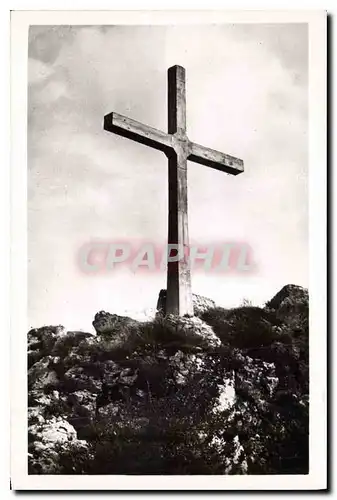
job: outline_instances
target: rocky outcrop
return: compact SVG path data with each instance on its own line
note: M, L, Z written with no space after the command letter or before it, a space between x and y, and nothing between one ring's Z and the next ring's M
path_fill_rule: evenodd
M28 385L29 471L33 474L83 474L244 473L261 473L274 456L270 443L287 437L284 409L286 403L292 429L307 407L308 378L307 353L307 291L289 284L276 295L265 308L247 306L228 310L214 307L214 302L198 297L200 316L186 317L159 314L154 320L142 322L102 311L96 314L93 323L97 335L79 331L68 332L62 327L44 327L28 332ZM289 447L306 432L306 419L299 420L295 435L289 431ZM271 441L268 435L276 433Z
M168 315L165 319L167 327L175 330L175 334L180 332L181 337L186 339L187 342L205 347L219 347L221 343L220 339L215 334L211 326L206 323L196 316L190 317L179 317L172 315Z
M60 449L64 451L68 449L71 454L76 450L82 450L88 447L86 440L78 440L76 430L68 421L61 417L52 417L48 420L37 423L29 426L28 431L29 448L28 449L30 459L29 468L31 473L46 474L55 474L60 473L60 466L59 461Z
M296 333L297 330L302 331L304 327L308 331L309 298L308 289L296 285L290 284L285 286L266 304L266 308L269 310L275 311L277 317L284 322Z
M214 301L206 297L195 294L192 294L193 306L194 311L194 315L199 316L203 313L212 308L217 307ZM157 303L157 308L158 314L162 315L166 315L166 289L159 290L160 291Z
M274 309L279 311L283 309L287 305L294 305L297 303L304 303L308 304L309 298L308 289L292 284L288 284L281 289L267 304L269 308Z
M65 328L61 325L56 326L46 326L39 328L31 329L28 333L27 338L28 360L28 368L37 361L43 357L50 354L52 347L57 339L60 338L66 334Z
M92 427L99 419L118 414L125 405L146 403L149 398L163 397L174 387L184 385L192 372L202 367L201 354L190 354L183 351L218 347L221 343L210 326L197 317L185 318L171 316L150 322L140 323L130 318L102 311L96 314L93 324L97 332L96 336L83 332L67 332L61 327L44 327L32 330L28 334L30 367L28 372L29 386L29 400L30 470L34 473L57 473L59 465L56 459L59 445L83 447ZM153 342L160 348L157 352L153 351Z
M96 314L93 323L93 325L96 331L97 335L110 340L116 348L118 346L122 347L129 339L133 332L133 328L137 327L138 323L137 321L125 316L120 316L116 314L111 314L105 311L101 311Z
M123 329L137 324L137 321L125 316L120 316L116 314L111 314L104 311L99 311L95 316L93 323L93 325L98 335L110 335L118 332Z
M193 300L194 314L198 316L199 316L206 311L215 307L217 306L213 300L203 296L195 294L192 295Z

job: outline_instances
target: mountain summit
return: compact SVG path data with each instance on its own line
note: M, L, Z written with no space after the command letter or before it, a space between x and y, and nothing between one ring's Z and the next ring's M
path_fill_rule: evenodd
M28 380L29 474L304 474L308 472L308 290L288 284L262 308L249 306L226 309L217 307L210 301L202 301L196 317L181 317L159 314L152 321L140 321L102 311L96 314L93 323L97 335L76 331L66 331L60 326L46 326L28 331Z

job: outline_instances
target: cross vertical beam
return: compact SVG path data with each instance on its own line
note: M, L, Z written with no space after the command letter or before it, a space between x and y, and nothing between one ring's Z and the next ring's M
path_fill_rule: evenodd
M193 309L190 267L188 260L189 238L188 232L187 169L187 159L189 147L189 142L186 135L186 102L185 79L185 69L179 66L174 66L168 69L168 133L173 135L175 139L175 146L168 154L168 184L169 188L168 203L169 207L168 220L168 244L179 245L184 248L184 255L176 262L168 262L167 271L167 281L166 314L178 314L182 316L186 314L193 315Z
M179 66L174 66L168 69L168 134L114 112L104 115L104 129L110 132L164 152L168 158L169 211L168 226L168 243L184 248L184 258L179 255L179 262L168 262L167 279L166 312L182 316L186 314L193 315L190 269L188 259L189 239L188 232L187 203L187 160L233 175L238 175L244 171L244 165L241 159L220 152L189 141L186 132L186 106L185 83L185 69Z
M168 84L167 88L168 92L168 134L176 134L182 137L186 137L186 100L185 77L185 69L180 66L173 66L168 69Z

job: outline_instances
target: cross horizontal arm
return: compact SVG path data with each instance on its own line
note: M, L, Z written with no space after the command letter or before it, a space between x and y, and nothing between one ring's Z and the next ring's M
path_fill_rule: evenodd
M104 130L108 131L133 140L137 142L151 147L165 152L172 147L172 139L170 135L124 116L114 112L112 112L104 117Z
M243 160L234 157L217 151L212 149L207 148L198 144L190 142L190 154L188 158L191 161L234 175L238 175L244 171L244 165Z

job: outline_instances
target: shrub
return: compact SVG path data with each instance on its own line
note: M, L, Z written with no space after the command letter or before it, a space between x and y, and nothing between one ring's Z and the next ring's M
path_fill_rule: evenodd
M221 340L225 344L241 348L250 348L270 345L276 337L273 328L275 322L272 313L258 307L246 306L230 310L226 310L222 308L211 309L202 315L202 319L207 323L212 326L215 333Z

